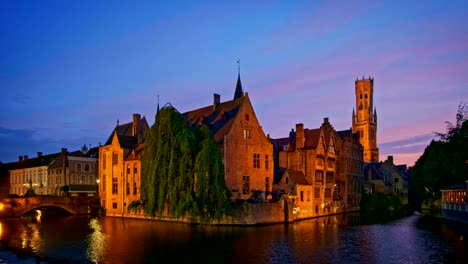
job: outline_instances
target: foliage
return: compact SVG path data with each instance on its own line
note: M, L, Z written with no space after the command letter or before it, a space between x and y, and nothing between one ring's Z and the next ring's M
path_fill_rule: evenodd
M466 108L466 104L460 104L458 110L456 117L457 123L454 125L447 121L447 130L446 134L436 133L440 136L440 140L434 140L428 145L420 158L416 161L415 166L411 168L411 187L410 191L416 196L416 203L420 206L422 202L429 203L440 198L441 194L440 189L464 182L468 179L468 119Z
M127 208L128 212L130 212L135 213L139 211L142 205L142 202L138 200L135 200L133 201L129 204Z
M141 184L142 198L145 202L144 210L145 214L153 216L162 215L165 209L171 215L177 217L189 215L203 219L217 218L230 211L230 193L225 183L223 166L218 147L209 128L205 126L198 126L190 127L180 113L173 107L169 105L164 107L158 112L155 123L145 135L145 148L142 158L142 180Z
M365 192L362 195L360 206L361 211L366 212L384 212L392 209L395 210L401 210L401 201L399 196L395 195L388 195L380 193L369 194Z

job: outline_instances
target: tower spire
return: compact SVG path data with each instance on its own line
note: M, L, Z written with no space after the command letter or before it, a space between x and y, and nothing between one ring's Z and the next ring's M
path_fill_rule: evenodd
M234 98L235 99L242 97L244 93L243 90L240 77L240 61L238 58L237 62L238 66L238 78L235 91Z

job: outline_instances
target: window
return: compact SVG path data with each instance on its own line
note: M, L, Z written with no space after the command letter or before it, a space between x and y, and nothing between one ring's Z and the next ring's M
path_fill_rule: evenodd
M256 168L260 168L260 154L256 153L254 153L253 156L253 167Z
M117 203L113 203L112 206L113 209L117 209Z
M133 182L133 193L134 195L137 194L137 183L135 182Z
M127 164L127 174L130 174L130 165Z
M118 163L118 152L114 152L112 156L112 165L117 165Z
M325 198L331 198L331 188L326 188L325 191Z
M323 172L321 171L316 171L315 176L315 181L318 182L323 183Z
M302 190L300 193L300 201L303 202L304 200L304 193Z
M243 194L249 194L250 192L250 177L248 176L243 176Z
M265 169L268 170L269 168L269 164L268 155L265 155Z
M270 184L269 177L266 177L265 180L265 191L267 191L267 193L270 189Z
M249 121L249 115L247 114L245 114L245 121Z
M328 168L334 168L335 167L335 163L333 159L329 159L328 158L327 163Z
M107 156L105 152L102 156L102 169L105 170L106 170L106 158Z
M129 195L130 195L130 184L128 181L127 183L126 186L127 184L126 189L126 194Z
M319 208L317 204L315 207L315 213L318 214L319 212Z
M327 172L326 175L326 182L328 183L332 183L333 181L334 176L332 172Z
M307 191L307 201L310 201L310 191Z
M398 183L399 181L399 179L398 178L394 178L394 183Z
M250 139L250 130L244 129L244 139Z
M285 179L285 183L288 184L289 184L289 178L287 176Z
M320 197L320 188L315 188L314 191L314 198L319 199Z
M113 177L112 180L112 194L118 194L118 179L115 177Z
M89 164L85 164L84 169L85 172L89 172L90 170L90 165Z
M324 160L321 158L317 158L316 161L316 166L323 167L324 165Z
M368 98L368 94L366 92L365 96L366 100Z
M133 173L136 174L137 174L138 169L137 168L137 164L134 164L134 169Z
M103 175L102 180L102 189L105 193L106 189L106 175Z
M362 99L363 98L361 93L360 95L360 99Z
M77 163L76 166L76 172L81 172L82 168L82 164L81 163Z

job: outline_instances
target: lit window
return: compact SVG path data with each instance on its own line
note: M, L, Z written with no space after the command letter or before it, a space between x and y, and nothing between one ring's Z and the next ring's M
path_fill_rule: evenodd
M244 129L244 139L250 139L250 130Z

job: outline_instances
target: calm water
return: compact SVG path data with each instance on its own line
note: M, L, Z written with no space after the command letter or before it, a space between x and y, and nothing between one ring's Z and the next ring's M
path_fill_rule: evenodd
M0 220L0 263L183 263L294 263L468 263L467 226L444 221L427 216L415 215L399 219L377 222L363 218L358 214L348 214L303 221L288 225L283 224L257 227L217 227L155 222L150 221L114 218L94 218L73 216L65 217L47 217L43 215L40 219L28 218Z

